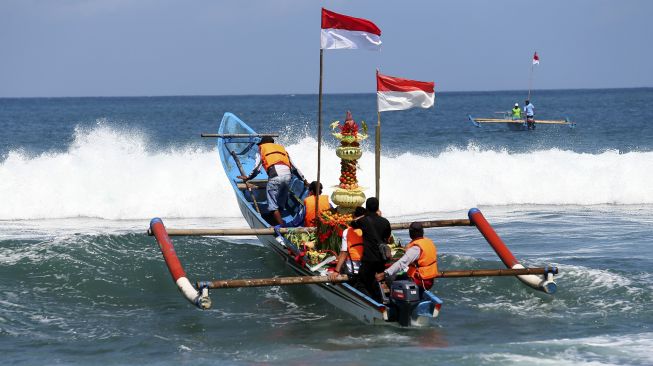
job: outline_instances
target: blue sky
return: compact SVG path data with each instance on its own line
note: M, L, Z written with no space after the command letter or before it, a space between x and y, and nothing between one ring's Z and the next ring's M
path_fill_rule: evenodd
M383 49L379 52L334 50L325 52L324 89L326 93L375 92L375 67L385 74L436 82L436 91L501 90L527 89L532 53L536 50L542 59L534 74L534 88L547 89L632 87L653 87L651 36L653 32L653 0L555 0L359 1L259 0L237 1L200 0L188 2L167 0L0 0L0 97L12 97L293 94L318 92L320 7L371 20L382 29Z

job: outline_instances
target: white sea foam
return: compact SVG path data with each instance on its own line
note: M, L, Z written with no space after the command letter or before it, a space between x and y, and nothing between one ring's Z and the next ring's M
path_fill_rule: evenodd
M180 149L157 149L148 147L146 139L141 135L128 131L116 131L107 127L99 127L91 131L76 131L74 141L66 152L45 154L31 158L20 152L11 152L0 166L0 219L29 219L79 217L95 217L113 219L145 218L157 216L178 217L238 216L238 211L233 199L233 193L229 191L224 173L217 163L217 155L205 148L191 146Z
M408 336L394 333L385 334L356 336L346 336L339 338L331 338L326 340L327 343L341 346L354 347L367 347L380 344L386 344L388 343L396 345L403 344L409 344L412 340L412 338Z
M0 220L81 217L93 217L111 219L141 219L155 216L183 218L196 217L236 217L241 216L213 146L153 147L143 134L100 126L92 130L77 130L68 151L31 156L19 151L11 151L0 164ZM584 154L554 149L524 153L484 150L471 146L466 149L452 149L433 156L417 155L409 152L396 156L384 156L381 165L383 211L389 216L416 215L421 213L451 211L481 206L535 204L550 205L653 204L653 152L631 152L624 154L612 150L597 154ZM315 179L316 141L310 138L283 141L295 162L309 179ZM339 162L331 145L322 150L322 179L328 194L332 191L331 184L338 182ZM374 154L367 150L360 162L359 180L361 185L369 187L368 196L374 193Z
M653 360L653 333L640 333L615 336L600 336L571 339L556 339L530 342L512 343L503 347L519 346L519 352L504 352L492 353L481 356L484 363L499 363L509 365L515 364L554 365L609 365L632 364L651 364ZM546 356L542 356L543 352Z
M630 295L636 295L644 290L637 286L630 277L607 270L603 269L597 269L571 265L564 265L564 270L557 276L559 281L573 281L576 287L584 289L580 292L599 291L606 292L618 289L625 290Z

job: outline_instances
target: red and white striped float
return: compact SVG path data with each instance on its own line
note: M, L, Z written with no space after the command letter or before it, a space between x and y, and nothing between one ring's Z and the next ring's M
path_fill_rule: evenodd
M523 269L525 267L519 263L512 253L497 234L478 208L473 208L468 211L468 216L471 222L475 225L491 246L506 266L511 269ZM554 272L552 268L552 271L543 276L535 275L517 275L516 277L528 286L546 293L551 294L556 293L557 286L553 279Z

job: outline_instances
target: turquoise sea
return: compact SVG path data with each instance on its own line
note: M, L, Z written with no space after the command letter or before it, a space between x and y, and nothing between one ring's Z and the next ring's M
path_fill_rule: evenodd
M280 132L280 139L309 180L315 179L317 95L0 99L0 365L248 365L252 364L329 365L397 365L409 362L446 365L653 365L653 135L646 107L653 102L653 88L634 89L537 91L532 98L538 119L571 118L578 127L539 126L533 131L511 131L502 125L474 127L466 116L491 117L523 100L526 91L439 93L433 109L382 113L381 211L391 220L466 218L467 209L478 206L518 259L528 266L558 265L558 291L553 297L533 291L512 278L440 279L433 290L445 302L436 325L421 330L363 325L301 286L213 291L213 310L199 311L182 298L172 281L155 240L145 234L151 217L160 217L171 227L245 227L234 196L219 163L213 140L200 138L201 132L216 132L223 113L233 112L259 132ZM254 237L226 238L174 238L176 249L190 279L251 278L291 275L282 262ZM473 226L426 230L438 245L441 269L500 268L503 264ZM325 95L324 126L352 111L355 120L376 125L374 94ZM328 193L338 180L339 164L335 152L336 141L325 132L322 177ZM374 191L374 147L367 141L359 175L360 184ZM396 233L407 240L407 232Z

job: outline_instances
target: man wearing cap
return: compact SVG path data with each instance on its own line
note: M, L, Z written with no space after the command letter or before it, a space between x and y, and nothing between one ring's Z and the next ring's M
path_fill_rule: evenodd
M512 110L512 115L511 115L513 120L520 120L521 118L521 110L518 103L516 103L515 102L514 107Z
M281 211L285 206L288 197L291 178L291 169L301 179L304 181L305 186L308 186L308 182L299 171L293 165L289 155L283 146L275 143L273 138L268 136L263 136L258 144L259 151L256 157L255 167L249 176L237 176L245 182L254 178L259 174L262 164L268 176L268 181L266 185L267 203L268 210L273 213L274 219L278 225L285 225L281 215Z
M412 241L406 246L405 254L391 266L384 271L375 275L377 281L381 281L385 279L395 276L398 272L407 270L408 277L422 289L427 290L431 288L435 278L438 274L437 259L437 250L433 242L429 239L424 237L424 231L421 223L417 222L412 222L409 228L409 234Z

